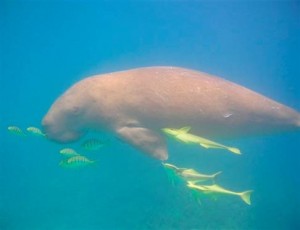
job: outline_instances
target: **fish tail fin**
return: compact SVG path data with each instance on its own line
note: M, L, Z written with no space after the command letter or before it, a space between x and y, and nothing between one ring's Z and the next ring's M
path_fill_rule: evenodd
M240 150L237 148L232 147L228 147L228 150L233 153L237 154L241 154Z
M246 204L251 205L251 200L250 198L252 197L250 197L253 191L254 190L247 190L249 191L242 192L240 195L241 198Z
M216 178L218 175L222 173L222 171L220 171L212 175L213 177L213 182L215 183Z

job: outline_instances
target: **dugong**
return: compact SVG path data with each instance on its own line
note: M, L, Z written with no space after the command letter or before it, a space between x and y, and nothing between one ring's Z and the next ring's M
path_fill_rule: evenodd
M179 128L191 125L193 134L214 140L222 138L238 138L244 136L266 134L300 129L300 114L294 110L248 89L224 79L200 72L183 68L162 66L141 68L88 77L75 84L56 100L43 119L42 124L46 135L49 139L63 143L71 142L77 140L90 130L111 132L123 140L156 158L165 161L168 157L166 141L161 131L162 128Z

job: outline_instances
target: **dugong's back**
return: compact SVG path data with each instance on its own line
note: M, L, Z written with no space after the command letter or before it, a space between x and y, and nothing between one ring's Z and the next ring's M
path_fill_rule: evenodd
M265 97L246 88L220 78L203 73L186 69L174 67L148 67L92 77L87 80L94 85L96 91L102 92L100 103L103 110L114 117L113 113L117 114L115 123L122 124L129 120L136 121L145 127L157 130L167 127L178 128L185 126L191 126L193 133L207 137L236 137L250 135L278 132L287 130L298 129L300 125L300 115L294 110ZM107 98L106 102L103 97Z

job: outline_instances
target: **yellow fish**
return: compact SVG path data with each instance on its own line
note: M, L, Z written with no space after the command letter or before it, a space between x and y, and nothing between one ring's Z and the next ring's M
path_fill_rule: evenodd
M212 174L203 174L193 169L181 168L179 168L174 165L167 163L163 163L163 165L167 170L171 170L173 173L173 175L176 175L180 177L186 181L189 181L195 183L200 183L206 181L214 181L216 176L220 174L221 172L222 171ZM172 177L172 174L168 174L171 175Z
M37 136L45 136L45 135L39 128L33 127L28 127L26 130L31 134Z
M187 133L190 131L191 127L184 127L180 129L164 128L162 130L163 132L176 139L177 140L187 144L198 144L205 148L225 149L233 153L237 154L241 154L240 150L238 148L230 147L212 141L201 137L199 136L194 135L190 133Z
M251 203L250 196L253 191L254 190L250 190L242 192L234 192L226 189L216 184L212 185L197 185L193 182L188 181L187 186L188 187L193 190L197 192L209 195L216 195L220 194L227 195L232 195L239 196L246 204L251 205Z
M59 164L61 167L66 168L81 168L90 165L94 164L96 162L90 160L84 156L81 156L77 155L79 156L74 156L67 159L62 160Z
M81 155L77 153L74 149L70 148L63 148L65 149L61 149L59 152L60 154L66 157L69 157L77 156Z
M20 128L16 126L9 126L8 129L9 132L16 135L22 136L26 136Z
M87 150L93 151L97 150L101 148L105 145L104 142L98 139L89 139L85 141L80 145Z

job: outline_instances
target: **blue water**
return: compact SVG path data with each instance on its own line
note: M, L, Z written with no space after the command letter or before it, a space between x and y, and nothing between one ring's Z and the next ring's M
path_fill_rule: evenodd
M182 184L172 185L159 161L148 157L120 141L115 140L100 151L86 154L92 159L97 161L97 165L79 170L66 170L58 166L61 156L57 153L62 146L38 137L21 138L8 133L7 126L16 125L24 129L32 125L37 126L53 101L71 85L86 76L97 73L104 73L144 66L163 65L180 66L203 71L218 75L268 96L300 111L300 64L300 1L160 1L27 1L1 0L0 5L0 209L0 230L65 229L91 230L96 229L300 229L300 185L299 132L250 138L231 142L243 151L243 156L238 156L224 152L205 151L194 146L185 146L179 143L170 142L170 162L183 167L190 167L208 173L223 171L217 182L227 188L238 191L253 189L252 205L248 206L236 197L221 197L217 200L204 199L200 206Z

